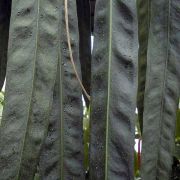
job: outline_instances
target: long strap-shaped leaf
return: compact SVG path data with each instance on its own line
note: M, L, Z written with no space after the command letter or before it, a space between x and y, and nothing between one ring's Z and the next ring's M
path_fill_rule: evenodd
M40 172L40 176L42 180L51 180L60 179L60 139L60 135L61 131L60 120L61 115L60 114L60 100L61 102L59 95L60 97L59 84L59 76L56 81L56 83L53 96L53 102L50 119L48 129L48 133L44 143L42 149L40 156L39 168Z
M144 101L145 84L146 80L146 73L147 55L148 39L149 35L149 31L150 15L150 0L137 0L138 19L139 44L138 65L139 63L138 70L138 88L137 101L138 113L138 117L140 125L141 132L142 132L143 126L143 119Z
M90 180L103 180L130 179L134 178L133 170L134 152L134 137L135 115L137 84L138 46L136 8L135 0L99 0L96 2L95 23L95 29L94 33L95 37L92 66L92 98L91 125L90 129L91 131L90 154Z
M88 94L90 95L91 74L91 19L90 8L90 4L89 0L76 0L77 4L78 19L79 31L79 39L80 39L79 43L80 47L79 50L80 54L80 58L82 73L82 81L85 88ZM85 101L86 101L86 105L89 106L89 102L88 98L84 95Z
M66 30L65 26L64 11L63 9L63 19L61 37L61 55L59 61L60 69L58 81L57 83L58 89L55 89L54 101L51 119L50 120L48 136L47 136L40 161L40 169L41 175L43 180L52 180L56 179L65 180L81 180L85 179L85 175L83 165L83 118L82 95L82 91L71 63L70 56L68 48ZM73 53L73 57L79 77L81 77L81 70L79 58L79 39L77 17L76 4L76 0L68 0L68 12L70 33L71 41L71 45ZM64 6L61 7L64 9Z
M11 5L11 0L1 0L0 3L0 90L2 89L4 82L6 73L7 55L8 44L9 28L10 19Z
M75 72L70 59L70 52L68 47L67 38L67 25L66 28L62 30L61 41L62 47L61 45L62 60L63 68L61 68L63 71L63 75L61 79L61 84L63 84L61 91L61 99L64 99L61 102L61 107L63 107L63 115L61 118L61 158L61 179L84 180L83 161L83 116L82 95L82 91ZM76 0L68 0L67 7L68 8L69 30L71 41L72 54L76 68L76 70L81 78L81 69L79 57L79 41L77 13ZM63 19L63 26L65 27L65 19Z
M144 115L143 136L142 163L142 180L168 180L170 175L174 145L174 140L176 116L179 98L180 86L180 42L180 0L151 0L151 17L147 64L147 79L146 83Z
M13 0L12 5L12 16L10 28L10 34L8 60L7 77L7 82L5 98L5 105L3 115L0 139L0 145L1 149L0 154L0 176L2 180L12 180L16 179L21 180L27 179L32 180L36 170L37 160L42 142L44 138L47 127L50 108L54 85L58 59L58 52L59 14L59 0L49 1L51 0L35 0L31 1L27 0Z

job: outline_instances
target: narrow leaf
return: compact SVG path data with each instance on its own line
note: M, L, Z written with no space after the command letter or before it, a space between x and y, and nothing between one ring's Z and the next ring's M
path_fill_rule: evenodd
M91 74L91 19L90 8L90 4L89 0L76 0L77 4L78 23L79 27L79 46L80 58L82 74L82 81L85 88L88 94L90 95ZM89 101L85 95L84 96L86 103L86 105L89 106Z
M3 114L2 125L0 131L0 145L1 149L0 154L0 177L4 180L16 179L21 180L27 179L32 180L35 174L38 161L39 152L47 129L50 108L57 67L58 53L59 15L59 0L50 1L46 0L42 1L38 0L34 1L24 0L13 0L12 5L12 13L11 20L8 58L7 77L7 83L5 97L5 105Z
M180 0L151 0L151 18L147 62L147 75L145 95L144 117L143 128L143 137L142 160L142 179L155 180L169 180L172 164L172 158L174 146L176 115L179 100L180 90L180 53L179 49L180 49Z
M11 0L1 0L0 3L0 90L2 89L4 82L6 73L7 55L8 44L9 28L10 19L11 9Z
M65 179L80 180L85 180L85 174L83 164L83 116L82 95L82 91L71 63L67 40L67 37L65 25L65 19L64 4L62 7L63 11L62 16L62 23L60 45L60 52L59 65L58 80L57 84L58 88L55 92L52 112L50 120L49 129L48 135L45 141L40 160L40 172L43 180ZM81 69L79 57L79 37L78 33L77 12L76 1L72 0L68 0L68 13L72 52L73 50L73 57L79 77L81 77Z
M59 78L57 78L54 91L53 98L53 102L50 119L49 123L47 136L44 143L42 147L42 150L40 156L40 160L39 165L40 175L41 179L46 180L51 180L60 179L60 134L61 130L60 123L60 107L60 100L61 102L59 95Z
M95 38L92 65L92 91L91 124L90 131L91 129L90 154L90 180L99 180L134 179L134 136L136 99L137 87L137 76L138 54L138 41L137 22L136 5L134 0L97 0L96 4L95 19L95 28L94 32Z
M139 64L138 71L138 87L137 102L138 112L138 116L141 132L142 134L143 124L143 119L144 101L145 84L146 80L146 73L147 55L148 39L149 35L149 31L150 15L150 0L137 0L138 19L139 44L138 63Z

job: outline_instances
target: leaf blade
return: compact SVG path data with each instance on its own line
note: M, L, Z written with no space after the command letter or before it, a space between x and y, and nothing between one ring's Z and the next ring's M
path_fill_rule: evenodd
M138 62L138 87L137 102L138 114L138 118L140 126L141 133L142 135L143 127L143 120L144 102L145 85L146 79L146 73L147 59L148 41L149 34L150 18L150 0L145 0L147 1L141 0L137 0L138 19L138 25L139 43Z
M174 144L175 126L176 114L178 106L180 85L179 84L180 75L179 70L180 66L179 59L180 55L178 50L177 52L177 47L179 47L179 33L180 25L177 19L180 15L179 9L180 5L179 1L172 1L168 0L164 1L157 1L151 0L151 16L150 35L148 49L147 79L146 84L145 97L144 122L142 154L142 179L156 179L161 180L169 179L171 169Z
M51 110L57 113L52 112L52 115L50 121L50 125L54 130L52 133L49 128L48 136L45 141L45 147L43 148L40 160L40 172L43 179L64 179L85 180L85 174L83 164L83 116L82 95L82 91L71 63L68 46L66 30L65 25L66 24L65 20L64 3L61 7L62 11L62 24L60 36L59 62L58 69L54 101L53 103L54 108ZM79 58L79 44L78 25L77 20L76 1L72 0L68 0L68 12L71 42L71 47L72 47L74 62L80 78L81 76L81 68Z
M90 179L118 179L123 178L130 179L134 177L133 169L134 149L132 144L134 144L134 124L133 119L135 118L135 114L137 73L137 58L138 54L137 49L138 40L137 33L136 18L135 1L105 1L99 0L96 2L95 21L95 30L94 32L95 38L92 63L92 84L91 121L90 156Z
M0 159L1 169L0 176L4 179L33 179L36 169L40 149L46 131L48 120L50 104L52 96L52 91L54 84L57 65L57 39L59 19L59 13L57 10L57 6L59 5L59 1L49 2L51 1L15 1L12 2L12 16L10 28L9 50L8 54L9 54L7 74L7 83L5 97L5 104L2 121L0 142L1 148Z

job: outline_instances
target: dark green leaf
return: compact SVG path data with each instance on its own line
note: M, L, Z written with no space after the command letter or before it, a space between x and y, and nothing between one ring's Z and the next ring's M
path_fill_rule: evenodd
M139 60L138 81L138 89L137 100L138 114L138 118L140 126L141 132L142 134L143 124L143 119L144 101L145 84L146 80L146 72L147 54L148 40L149 32L150 14L150 0L137 0L138 19L139 45Z
M7 55L8 44L9 28L10 19L11 9L11 0L1 0L0 3L0 90L2 89L4 82L6 73Z
M59 80L59 76L56 81L56 83L53 96L53 102L50 119L49 123L47 136L44 143L42 147L42 151L41 152L39 165L40 175L41 179L46 180L51 180L60 179L60 154L60 138L61 128L60 124L61 120L60 111L60 101Z
M94 32L95 38L92 65L92 89L91 124L90 128L91 132L90 151L90 180L105 180L134 179L134 136L136 99L137 87L137 76L138 54L138 41L137 22L136 5L134 0L124 1L126 0L97 0L96 4L95 19L95 28Z
M51 1L47 0L42 1L38 0L34 1L24 0L13 0L12 5L12 12L10 30L7 75L7 83L5 97L5 105L3 114L2 125L0 131L0 145L1 149L0 154L0 178L4 180L25 180L33 180L36 170L40 148L46 132L47 128L52 96L56 73L58 58L58 50L59 18L59 11L60 1L58 0Z
M40 160L40 172L43 180L67 179L70 180L85 180L85 174L83 164L83 116L82 95L82 91L76 76L70 60L70 56L68 48L67 40L67 36L65 27L64 10L61 18L63 19L60 45L61 45L60 53L58 79L57 85L54 95L53 107L50 120L48 135L45 141ZM70 29L71 45L75 64L80 78L81 76L81 71L79 57L79 44L78 25L77 20L76 1L72 0L68 0L69 24ZM61 8L64 9L64 4Z
M143 128L143 137L142 160L142 179L145 180L169 180L172 164L172 158L174 146L176 114L179 100L180 84L180 46L180 0L151 0L151 18L149 39L148 46L146 86L145 95L144 117Z

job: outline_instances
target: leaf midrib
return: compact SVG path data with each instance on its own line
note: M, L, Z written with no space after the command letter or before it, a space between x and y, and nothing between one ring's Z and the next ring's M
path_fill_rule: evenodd
M109 179L108 178L108 151L109 149L108 150L109 136L109 117L110 101L110 92L111 94L110 90L111 86L110 80L111 82L111 69L112 53L112 0L109 0L109 39L108 56L108 87L107 104L106 125L106 142L105 159L105 180Z
M63 82L63 73L62 58L60 58L61 57L59 53L59 69L61 70L59 71L60 77L60 82L59 86L60 90L60 110L61 108L60 113L61 111L60 116L60 172L61 180L64 180L64 109L63 111L64 105L63 90L63 86L62 88ZM59 51L60 53L60 50Z
M57 84L59 84L60 104L60 137L60 179L63 180L64 180L64 103L63 86L62 86L64 81L64 77L63 70L64 72L63 66L63 62L61 48L62 47L61 42L62 35L61 28L62 26L64 29L64 25L62 25L62 21L65 17L65 9L64 11L65 5L65 1L63 1L59 4L61 5L62 2L62 8L60 7L60 14L59 37L59 47L58 54L59 58L58 60L59 66L58 64L59 72L59 81L61 81Z

